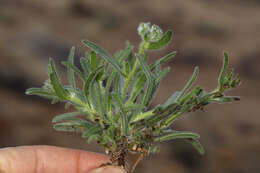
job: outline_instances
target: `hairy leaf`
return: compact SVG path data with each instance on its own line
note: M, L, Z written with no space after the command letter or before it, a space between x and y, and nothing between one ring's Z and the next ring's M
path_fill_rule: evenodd
M65 89L63 87L60 81L56 72L56 71L53 59L50 59L49 70L50 68L49 73L49 75L51 83L58 97L65 100L66 99L67 99L69 95Z
M171 40L172 36L172 31L168 30L163 36L161 39L155 42L153 42L149 43L147 47L145 48L149 50L160 49L167 45Z
M181 91L177 98L177 100L181 99L184 95L190 88L195 81L198 75L199 70L200 69L196 66L193 73L191 77L185 86Z
M166 135L154 138L155 143L156 142L160 142L167 141L175 139L198 139L200 136L198 134L190 132L177 132L177 131Z
M218 81L219 87L219 89L222 89L224 82L225 77L226 75L228 64L228 56L226 52L224 52L224 57L223 64L219 77Z
M94 43L87 40L83 40L83 42L82 40L83 44L95 51L95 52L99 54L109 62L118 72L124 76L126 75L122 72L120 67L117 61L110 57L106 51L99 46Z

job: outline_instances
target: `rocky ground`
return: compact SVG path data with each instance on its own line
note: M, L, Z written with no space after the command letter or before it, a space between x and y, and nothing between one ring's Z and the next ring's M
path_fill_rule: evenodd
M147 21L157 24L165 30L171 29L175 32L173 43L158 53L151 53L152 60L172 50L177 50L178 54L174 60L168 64L173 68L167 78L162 82L158 96L154 103L162 103L170 93L182 87L192 72L195 65L200 65L200 72L199 83L206 89L214 89L217 83L217 76L221 66L223 49L229 53L232 66L242 79L242 85L230 94L241 96L241 101L236 103L224 105L210 105L205 112L196 112L177 121L173 128L177 129L194 131L201 134L201 141L207 151L204 157L198 155L192 147L178 141L162 144L161 154L152 156L139 165L136 172L195 173L253 173L260 172L259 162L260 158L260 111L259 107L260 67L260 49L260 0L244 0L217 1L203 0L193 1L171 0L130 0L101 0L97 1L69 0L44 1L22 0L0 0L0 97L0 147L23 145L45 144L99 151L103 151L94 144L87 145L77 134L67 134L54 131L51 126L51 119L54 115L65 112L62 104L52 105L47 101L37 97L24 96L25 89L34 86L40 86L47 76L46 69L49 57L53 57L56 62L66 59L71 46L76 45L80 56L85 49L79 41L85 38L96 42L112 53L116 50L125 46L125 40L129 40L137 49L139 41L136 28L140 22ZM64 70L60 65L60 71Z

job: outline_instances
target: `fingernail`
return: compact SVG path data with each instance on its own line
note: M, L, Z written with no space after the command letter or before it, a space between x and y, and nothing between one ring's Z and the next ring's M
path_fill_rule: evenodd
M126 173L126 172L122 167L114 166L104 166L106 167L102 167L95 169L94 169L87 173Z

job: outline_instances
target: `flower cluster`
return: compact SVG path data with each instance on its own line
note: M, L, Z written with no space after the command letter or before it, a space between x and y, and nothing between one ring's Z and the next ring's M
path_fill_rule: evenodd
M138 33L141 37L142 39L147 41L150 42L155 42L161 39L163 35L163 31L162 30L159 26L154 24L154 25L150 26L152 25L149 23L141 23L138 28Z

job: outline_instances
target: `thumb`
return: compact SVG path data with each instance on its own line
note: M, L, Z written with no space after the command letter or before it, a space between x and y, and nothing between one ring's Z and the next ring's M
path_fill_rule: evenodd
M106 167L102 167L94 169L87 173L127 173L122 167L116 166L104 166Z

